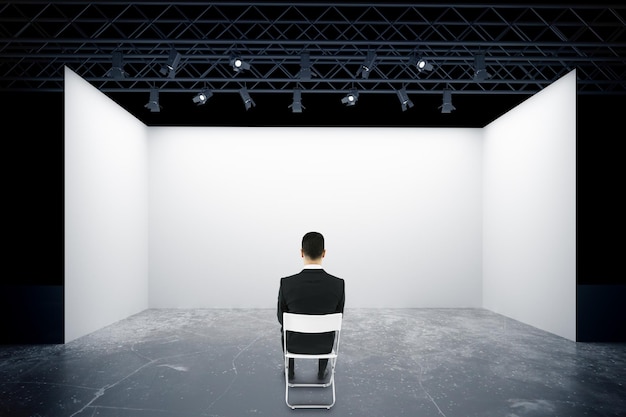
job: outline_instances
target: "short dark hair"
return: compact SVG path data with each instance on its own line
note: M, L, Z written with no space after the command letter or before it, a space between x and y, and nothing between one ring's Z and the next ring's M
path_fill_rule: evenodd
M304 253L308 258L313 259L318 259L322 257L324 250L324 238L322 234L317 232L308 232L303 236L302 243L302 249Z

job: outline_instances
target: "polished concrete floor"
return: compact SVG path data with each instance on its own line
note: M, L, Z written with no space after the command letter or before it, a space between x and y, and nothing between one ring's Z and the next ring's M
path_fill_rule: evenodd
M279 327L273 310L261 309L212 310L208 309L178 310L156 309L145 311L64 345L0 346L0 416L23 417L63 416L150 417L217 417L319 415L353 416L357 417L410 416L451 417L626 416L626 345L575 343L483 309L346 309L336 371L336 404L329 410L291 410L285 403L285 390ZM300 389L295 394L303 401L329 401L329 389ZM305 379L315 371L315 363L296 363L296 378Z

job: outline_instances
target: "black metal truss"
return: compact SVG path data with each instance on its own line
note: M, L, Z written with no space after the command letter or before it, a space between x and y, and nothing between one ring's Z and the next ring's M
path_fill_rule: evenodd
M572 70L577 68L580 94L626 94L626 6L517 4L369 3L229 1L225 2L188 1L40 1L19 0L0 2L0 89L8 91L63 91L63 67L68 67L103 92L147 92L154 88L164 92L190 93L205 88L215 91L238 93L241 88L260 93L291 93L296 87L309 93L334 93L352 90L370 93L394 94L403 87L407 93L441 93L447 88L458 94L534 94ZM482 81L474 80L474 58L483 54L489 77ZM229 61L237 54L250 63L250 68L239 73L233 71ZM173 49L181 55L174 72L161 71ZM431 72L419 72L414 64L417 56L424 56L434 65ZM367 72L362 66L369 53L375 57ZM122 67L113 64L114 53L121 54ZM113 76L121 70L122 78Z

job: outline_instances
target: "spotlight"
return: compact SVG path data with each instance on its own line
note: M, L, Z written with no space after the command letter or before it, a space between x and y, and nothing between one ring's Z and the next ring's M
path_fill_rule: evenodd
M451 91L448 89L444 89L443 94L443 102L441 106L438 107L441 109L441 113L452 113L450 112L456 109L452 104L451 97Z
M419 72L429 72L433 70L433 65L423 58L419 58L416 63L416 66Z
M193 97L193 102L197 105L204 105L207 101L213 94L212 92L207 89L202 89L198 94Z
M154 88L150 90L150 97L149 101L144 107L148 109L152 112L160 112L159 97L159 91Z
M341 102L346 105L349 106L354 106L358 100L358 92L355 90L351 90L346 96L342 98Z
M490 74L487 72L485 64L485 56L481 54L475 55L474 60L474 81L483 81L490 77Z
M305 107L302 105L301 98L301 90L299 89L294 89L293 96L293 100L292 104L288 106L288 107L292 109L292 113L302 113L302 111Z
M122 79L126 77L126 73L123 69L123 60L122 53L118 51L114 51L112 55L112 67L108 75L114 79Z
M412 108L414 105L412 101L410 100L408 96L405 88L403 88L399 90L398 89L397 94L398 98L401 103L402 107L402 111L406 111L408 108Z
M357 72L357 76L360 72L362 78L366 79L367 78L368 78L370 73L373 69L375 65L375 61L376 55L374 52L370 51L367 55L366 58Z
M230 64L233 70L238 73L250 69L250 64L243 60L240 56L234 56L230 58Z
M311 78L310 58L308 52L302 52L301 57L300 70L298 75L300 80L310 80Z
M174 78L176 70L180 61L181 57L180 53L178 53L175 49L171 49L169 55L168 60L166 65L162 66L160 72L163 76L167 74L168 78Z
M255 106L255 103L250 96L246 88L244 88L240 90L240 95L244 103L246 110L248 110L252 107Z

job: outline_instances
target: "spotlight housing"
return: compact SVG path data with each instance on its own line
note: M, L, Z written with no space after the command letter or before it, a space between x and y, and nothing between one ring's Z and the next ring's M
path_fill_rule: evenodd
M109 72L109 76L114 79L123 79L126 77L126 73L123 68L123 57L121 51L114 51L112 55L112 67Z
M153 88L150 91L150 96L149 101L144 107L148 109L152 112L160 112L159 97L159 92L157 89Z
M233 70L237 73L244 72L242 71L247 70L251 68L250 64L242 59L240 56L232 56L230 59L230 64Z
M170 78L174 78L177 68L181 59L181 55L175 49L171 49L169 54L167 63L161 67L160 72L162 75L166 75Z
M415 107L413 103L409 98L405 88L401 88L403 89L397 90L397 95L402 107L402 111L406 111L409 108Z
M485 62L485 57L482 53L474 56L474 81L480 82L485 80L489 78L490 74L487 72Z
M203 89L196 95L192 99L195 104L199 106L200 105L204 105L207 101L213 94L210 90L206 89Z
M371 51L369 51L364 61L361 65L361 66L357 72L357 76L360 72L360 74L363 79L367 79L374 68L375 66L375 60L376 56L375 52Z
M239 92L246 109L246 111L250 109L252 107L256 106L255 102L253 100L250 96L246 88L242 88Z
M441 109L441 114L446 114L450 113L454 110L456 110L456 108L452 105L451 94L451 90L447 89L444 89L443 94L443 102L441 106L438 107Z
M300 61L300 70L298 74L299 79L302 80L310 80L312 76L310 60L310 57L308 52L304 52L301 54Z
M293 96L293 100L292 104L287 107L292 109L292 113L302 113L302 110L305 108L302 104L301 99L301 90L299 89L294 89Z
M350 90L350 91L346 96L342 98L341 102L346 105L349 106L353 106L357 103L359 94L358 95L358 91L354 90Z
M420 57L417 61L416 63L416 67L419 72L429 72L433 70L433 65L424 58Z

